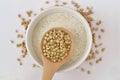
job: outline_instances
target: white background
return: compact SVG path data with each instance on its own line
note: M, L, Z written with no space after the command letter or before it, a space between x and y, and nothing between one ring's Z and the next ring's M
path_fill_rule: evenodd
M92 70L92 74L90 75L85 74L87 73L81 73L81 71L79 70L75 70L63 73L56 73L53 80L120 80L120 35L120 0L75 0L80 3L83 7L87 5L93 6L94 8L95 15L94 15L97 19L101 19L103 22L102 27L104 27L106 31L103 35L104 37L103 36L104 47L108 48L104 51L106 52L102 54L103 58L103 60L102 62L98 64L88 68L88 69ZM9 41L11 39L15 39L15 29L19 29L20 23L19 24L20 20L17 18L17 14L19 13L23 13L27 10L31 9L35 11L39 11L40 7L45 5L43 4L44 0L0 0L0 80L41 80L42 73L42 69L36 69L38 68L33 69L31 66L33 62L36 62L28 55L29 56L25 59L23 59L23 66L19 66L16 60L17 56L18 58L20 54L20 50L15 47L15 45L11 45ZM86 66L84 63L80 66ZM51 1L53 0L49 0ZM66 0L68 1L70 0Z

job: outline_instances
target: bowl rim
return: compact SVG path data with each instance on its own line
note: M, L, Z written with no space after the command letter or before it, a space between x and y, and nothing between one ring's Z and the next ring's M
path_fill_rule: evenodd
M38 18L42 15L40 14L43 14L49 11L53 11L54 13L54 10L58 10L63 9L72 13L79 17L79 18L82 22L83 26L84 25L87 37L87 43L86 48L84 52L81 56L80 58L82 59L78 59L79 61L74 65L73 65L70 67L66 69L59 70L56 72L64 72L72 70L79 66L87 57L90 51L92 44L92 34L90 28L90 27L87 21L81 14L74 10L68 7L58 6L54 6L56 7L51 7L43 11L38 15L34 18L28 26L28 28L26 32L25 40L26 44L26 49L27 47L28 52L33 59L40 67L41 68L42 68L44 67L40 64L39 63L37 59L36 58L35 59L36 55L34 55L34 50L33 52L32 47L30 43L30 42L29 38L30 40L30 35L32 35L31 32L31 26L37 24L38 21L35 21L40 19Z

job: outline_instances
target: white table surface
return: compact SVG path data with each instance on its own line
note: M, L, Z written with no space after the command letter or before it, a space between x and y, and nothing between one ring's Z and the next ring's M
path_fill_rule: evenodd
M120 0L75 0L78 2L84 7L87 5L93 6L94 8L95 15L94 15L97 19L101 19L103 22L102 27L104 27L106 31L103 35L104 37L103 36L104 47L106 47L107 48L104 54L102 54L103 60L102 62L98 64L88 68L89 69L93 72L92 73L91 75L87 75L86 73L80 73L82 72L78 70L68 71L70 72L59 73L55 74L54 79L52 80L120 80ZM17 56L18 58L20 54L20 50L18 50L15 46L15 45L10 44L9 40L11 39L15 39L16 41L15 29L19 29L20 23L19 24L20 20L17 18L17 14L19 13L23 13L22 14L27 10L31 9L35 11L37 11L39 10L41 6L45 6L41 3L45 1L43 0L0 0L0 80L41 80L42 70L43 69L36 69L38 68L33 69L31 66L34 61L28 54L28 57L25 59L23 59L23 66L19 66L16 60ZM86 67L86 65L84 63L80 66L82 66ZM66 0L68 1L70 0Z

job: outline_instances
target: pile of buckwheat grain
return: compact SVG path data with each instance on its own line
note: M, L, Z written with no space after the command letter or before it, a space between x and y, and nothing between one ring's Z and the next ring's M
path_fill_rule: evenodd
M105 48L101 46L103 46L102 37L102 35L105 31L103 27L102 29L101 23L102 25L102 21L100 20L96 21L92 16L93 13L94 15L93 9L92 11L93 7L88 7L88 6L85 8L83 8L79 5L81 4L79 4L73 0L72 0L69 2L65 2L65 1L63 2L58 0L54 0L54 5L52 6L67 6L65 5L70 6L67 4L69 4L74 7L75 10L79 13L83 15L83 16L87 21L89 23L92 34L93 39L91 40L93 40L92 43L93 43L92 46L90 53L85 62L86 62L90 65L88 66L94 66L92 65L97 64L102 61L102 56L100 57L97 56L101 54L105 51ZM17 40L22 39L20 43L15 43L16 40L10 40L11 43L16 45L16 47L21 49L21 53L19 58L17 58L17 60L19 64L19 65L23 65L22 61L21 61L22 59L27 57L28 54L27 51L25 44L26 44L25 42L25 38L26 31L30 22L31 22L32 18L36 16L38 14L32 11L33 10L29 10L27 11L26 12L27 17L26 18L21 15L23 14L18 14L18 18L22 21L20 22L22 27L23 29L24 27L24 31L25 33L19 33L19 30L15 30L15 31L17 35ZM91 70L89 69L87 69L83 67L79 67L75 69L77 69L83 71L81 72L86 72L87 74L91 74ZM38 65L33 63L32 66L33 68L38 67L39 67ZM44 1L46 2L42 4L49 5L50 1L46 0L48 1ZM44 9L41 5L40 12L44 10Z
M72 43L70 35L66 32L60 29L59 30L55 29L48 31L43 38L42 43L42 51L44 56L48 59L53 62L59 62L63 60L68 54L68 52L69 52L71 47L71 43Z

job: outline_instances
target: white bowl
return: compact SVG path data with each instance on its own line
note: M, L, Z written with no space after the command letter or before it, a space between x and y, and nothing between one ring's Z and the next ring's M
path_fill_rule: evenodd
M40 19L47 15L54 13L61 12L65 12L70 13L75 16L79 18L77 19L80 19L82 24L83 24L84 27L86 32L87 38L87 43L86 48L84 52L85 53L82 53L81 57L72 65L67 68L58 70L58 72L69 71L74 69L80 65L87 57L90 51L90 50L92 43L92 38L91 31L89 25L82 15L74 10L70 9L71 8L61 7L52 7L42 12L29 24L26 35L26 46L28 51L36 62L37 62L40 67L42 68L42 62L41 64L40 60L35 53L33 49L32 42L32 37L33 31L36 25L39 21ZM39 43L38 45L40 45Z

